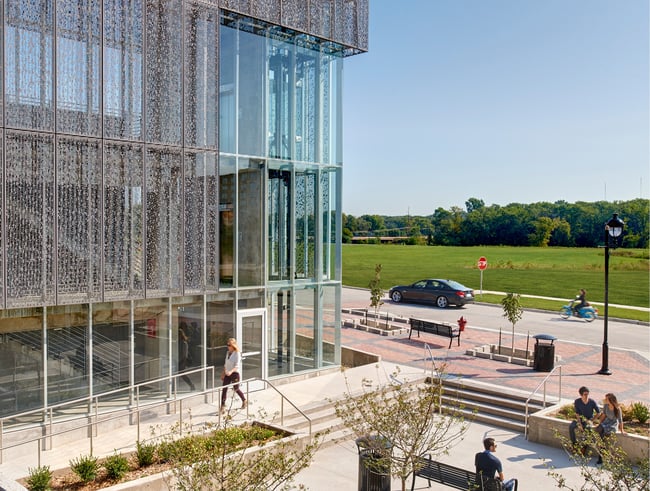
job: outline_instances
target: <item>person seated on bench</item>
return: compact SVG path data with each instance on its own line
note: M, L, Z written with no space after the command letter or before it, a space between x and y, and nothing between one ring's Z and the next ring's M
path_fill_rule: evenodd
M502 484L502 489L509 491L515 491L517 488L517 480L513 478L505 481L501 462L494 454L497 446L493 438L487 438L483 440L485 450L476 454L475 459L475 464L477 476L477 481L480 481L482 475L488 478L498 478Z

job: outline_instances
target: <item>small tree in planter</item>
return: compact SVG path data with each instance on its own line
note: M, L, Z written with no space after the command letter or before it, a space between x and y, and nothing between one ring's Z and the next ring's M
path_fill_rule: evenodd
M647 453L639 461L632 463L624 451L611 440L616 440L616 434L610 436L607 440L603 440L595 431L586 431L581 442L589 450L584 453L577 451L573 451L571 457L580 470L580 474L584 481L579 485L571 485L560 471L552 467L548 473L556 482L558 488L573 491L591 490L598 491L628 491L649 489L650 483L650 462ZM555 436L561 442L563 447L570 450L575 450L570 440L556 431ZM594 453L601 454L603 462L602 466L594 466L591 462Z
M374 309L375 315L375 319L379 320L378 319L378 312L380 308L384 303L382 299L384 295L384 291L380 285L380 276L382 268L382 264L375 264L375 272L374 279L369 282L370 296L370 306ZM367 315L366 317L366 325L367 323Z
M351 390L348 383L348 391L341 400L335 402L335 413L357 437L357 444L365 449L373 457L365 460L365 465L374 472L380 474L389 473L401 480L402 490L406 491L406 482L419 465L419 459L429 454L434 459L440 455L447 454L451 448L463 439L468 427L462 412L462 406L449 406L442 409L440 403L443 391L442 380L444 376L445 367L440 367L439 375L434 379L429 379L424 383L410 383L406 381L399 384L383 384L371 389L364 389L361 395ZM400 374L398 370L390 379L394 380ZM364 387L370 381L364 380Z
M508 293L501 301L504 313L503 315L512 325L512 333L511 356L514 356L514 338L515 324L522 318L523 310L520 300L520 294L512 293Z

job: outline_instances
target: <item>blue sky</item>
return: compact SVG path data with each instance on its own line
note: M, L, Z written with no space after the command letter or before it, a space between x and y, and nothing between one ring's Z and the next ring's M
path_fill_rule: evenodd
M649 0L370 0L369 52L346 59L344 71L344 137L343 212L348 214L429 215L438 208L463 207L469 197L483 199L487 205L564 200L568 202L648 198L650 193L649 92Z

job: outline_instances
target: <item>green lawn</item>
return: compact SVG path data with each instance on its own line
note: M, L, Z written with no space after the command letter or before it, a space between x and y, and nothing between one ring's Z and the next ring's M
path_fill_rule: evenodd
M423 278L451 278L479 292L481 275L476 265L479 257L486 256L489 266L483 273L482 290L511 292L569 299L574 297L580 288L586 288L588 301L602 302L604 298L604 250L593 248L472 247L418 246L343 244L343 284L347 286L367 287L374 274L374 264L382 264L381 285L386 291L393 285L410 283ZM646 307L650 305L650 282L648 250L615 249L610 252L609 303ZM641 320L647 320L647 314L641 314ZM615 316L614 312L610 306L610 315Z

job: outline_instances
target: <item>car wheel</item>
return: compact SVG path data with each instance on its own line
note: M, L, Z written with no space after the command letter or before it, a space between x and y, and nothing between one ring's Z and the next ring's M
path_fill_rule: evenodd
M402 294L398 291L394 291L391 297L394 302L399 303L402 301Z
M444 296L439 296L436 300L436 305L440 308L446 308L449 304L449 303L446 297Z

